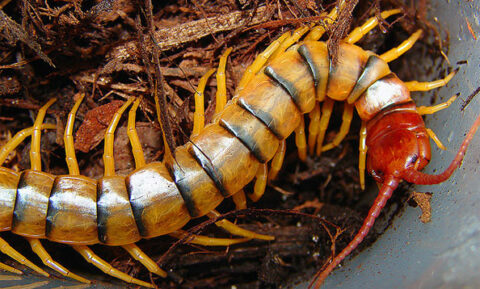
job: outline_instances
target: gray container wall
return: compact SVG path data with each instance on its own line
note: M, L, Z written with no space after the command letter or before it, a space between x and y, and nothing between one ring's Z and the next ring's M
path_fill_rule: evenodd
M404 213L393 221L393 225L369 248L352 259L348 260L327 279L322 288L356 288L423 288L480 288L480 177L478 170L480 159L480 133L477 133L466 155L463 163L451 179L440 185L414 187L418 192L434 192L432 200L432 219L430 223L424 224L419 221L420 209L408 207ZM447 30L450 36L450 43L448 57L453 67L457 67L457 61L467 60L468 64L460 66L460 71L446 87L439 90L440 99L435 102L444 101L460 91L461 96L451 107L426 118L427 127L431 127L448 149L442 152L432 143L432 160L424 171L428 173L440 172L444 170L453 158L469 128L480 111L480 94L462 111L460 110L464 100L480 85L480 39L476 42L468 29L466 18L478 37L480 34L480 1L439 1L431 0L428 14L432 20L435 16L441 27ZM422 100L413 93L419 103L429 104Z

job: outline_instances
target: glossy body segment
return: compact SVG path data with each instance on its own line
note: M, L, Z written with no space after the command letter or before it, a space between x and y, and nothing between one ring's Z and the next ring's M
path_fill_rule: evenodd
M13 221L12 232L16 234L28 237L44 238L46 230L46 221L49 199L55 178L54 176L46 173L29 170L21 172L18 186L15 207L13 215Z
M154 162L136 170L126 177L126 183L127 189L130 195L129 198L135 220L142 238L151 238L169 233L181 228L191 219L185 204L177 188L165 166L164 163Z
M97 182L91 179L83 176L58 176L54 181L48 207L46 234L47 238L56 242L87 245L99 243L97 227Z
M0 231L6 231L11 230L12 226L13 216L16 200L17 194L17 189L20 177L19 174L11 170L1 167L0 168Z
M98 197L97 205L98 219L98 238L101 243L113 246L117 246L134 243L141 239L130 204L129 197L125 182L125 178L121 176L105 177L98 181L97 191Z

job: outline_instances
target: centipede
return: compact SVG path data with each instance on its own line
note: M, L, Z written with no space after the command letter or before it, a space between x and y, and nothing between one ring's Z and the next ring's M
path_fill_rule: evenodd
M360 185L365 188L365 170L369 173L379 186L379 191L360 229L347 246L336 255L312 279L309 287L317 289L334 269L361 244L400 182L427 185L438 184L448 179L460 165L480 123L480 117L473 123L455 157L445 171L434 176L420 172L431 160L430 139L437 140L435 134L425 126L422 116L448 108L457 96L435 106L417 106L409 94L415 91L429 91L446 85L456 75L457 69L441 79L428 82L404 81L390 70L389 63L407 52L423 34L420 29L396 47L380 55L354 45L379 24L378 17L373 17L349 33L338 45L336 61L332 61L327 42L321 40L328 26L334 23L342 7L342 3L323 15L325 20L284 33L259 54L243 75L236 88L233 98L227 101L225 68L231 48L225 51L216 70L217 84L215 120L205 125L203 90L208 79L216 69L209 70L201 79L195 94L195 111L193 117L193 130L188 143L166 152L162 161L147 163L135 125L136 112L140 104L141 98L129 98L115 113L105 133L103 158L104 172L102 179L94 179L81 175L75 151L73 131L76 114L85 96L80 93L68 116L63 137L68 174L56 175L43 171L40 149L42 131L57 128L54 124L44 122L48 109L57 100L51 99L39 109L33 125L18 132L0 151L0 165L27 137L31 137L29 157L32 168L21 171L0 167L0 230L24 237L44 264L60 274L84 283L92 282L74 273L52 258L42 244L42 239L69 245L87 261L112 277L140 286L154 288L154 284L133 277L119 270L94 253L90 246L96 244L121 247L153 274L167 279L169 274L136 245L137 241L167 235L177 238L188 236L188 242L208 246L227 246L254 239L272 241L272 236L249 231L225 219L215 222L220 227L239 238L216 238L189 234L183 229L190 220L206 216L214 220L220 215L215 209L227 198L231 198L238 209L246 208L246 195L253 201L261 199L269 182L278 175L285 157L287 137L294 135L300 161L339 146L349 131L355 111L361 119L359 155ZM121 117L129 107L127 130L136 168L125 177L116 174L113 153L114 134ZM50 276L46 271L26 258L1 237L0 251L43 276ZM325 135L336 102L343 103L342 125L331 142L325 144ZM402 13L402 9L391 9L379 14L383 20ZM15 273L22 271L1 262L0 269ZM244 188L253 181L253 193L246 194Z

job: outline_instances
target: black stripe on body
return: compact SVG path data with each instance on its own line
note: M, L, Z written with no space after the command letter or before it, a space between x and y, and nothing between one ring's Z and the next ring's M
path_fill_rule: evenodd
M302 56L308 65L309 68L313 78L315 87L317 87L320 82L321 73L318 68L315 64L313 60L312 56L307 46L303 45L302 45L297 49L298 53Z
M191 187L187 183L183 181L185 178L184 174L181 168L176 164L176 160L172 160L173 164L171 165L165 163L166 168L180 193L180 194L183 199L190 216L193 218L199 216L199 212L196 207L193 199Z
M189 148L189 152L195 159L204 170L214 183L217 188L224 197L228 197L231 195L226 189L223 183L223 177L219 170L217 170L210 159L202 152L200 148L196 147L194 144Z
M272 67L268 66L267 66L264 71L265 75L269 76L270 78L280 84L291 97L296 106L299 111L302 111L300 104L299 94L297 89L295 88L294 84L287 80L277 73L276 72Z
M263 154L254 138L248 133L248 131L241 127L236 125L230 124L221 119L220 121L220 125L233 135L243 143L255 157L259 162L264 163L268 160Z
M239 98L237 104L244 109L254 116L258 119L269 128L269 129L279 140L283 140L283 137L277 128L276 128L274 120L270 113L258 108L248 104L241 98Z
M356 101L368 88L372 84L386 75L390 72L388 65L385 61L376 55L371 55L368 59L363 70L356 83L354 87L350 93L348 97L348 101L350 104Z

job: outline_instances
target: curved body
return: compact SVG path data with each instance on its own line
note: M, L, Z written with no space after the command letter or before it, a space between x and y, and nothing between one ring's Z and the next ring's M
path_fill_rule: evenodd
M205 215L221 203L224 198L235 194L251 181L260 165L272 159L281 140L287 138L299 124L303 114L311 112L317 103L329 98L354 104L362 120L367 121L367 146L375 143L390 126L414 128L415 132L428 140L422 119L416 112L407 87L388 69L388 64L376 55L351 44L343 43L339 46L338 64L332 65L325 42L308 41L292 47L255 76L244 89L240 90L219 116L216 122L205 127L203 131L192 139L195 145L189 144L179 147L175 151L176 161L171 159L149 164L130 173L126 178L118 176L105 177L97 181L81 176L58 176L36 171L24 171L20 173L4 168L0 169L0 229L27 237L45 238L55 242L83 245L98 243L115 246L133 243L142 238L150 238L173 232L183 227L190 219ZM417 148L424 160L430 158L429 146Z

